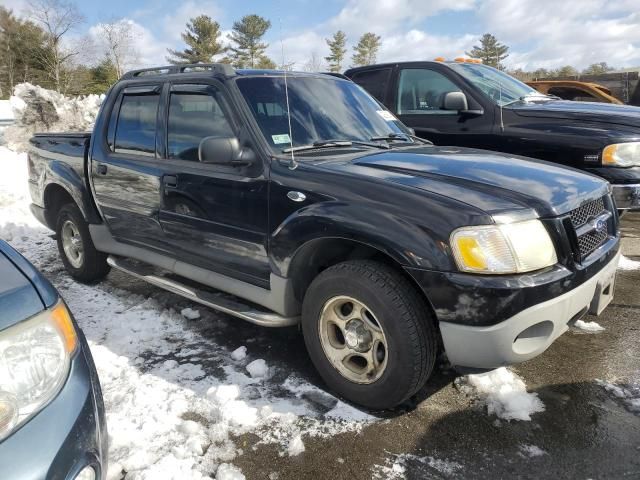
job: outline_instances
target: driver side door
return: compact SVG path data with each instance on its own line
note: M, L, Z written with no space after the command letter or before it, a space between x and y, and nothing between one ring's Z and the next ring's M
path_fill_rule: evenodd
M417 135L433 142L437 145L450 145L483 148L488 146L490 142L489 137L493 130L493 111L486 111L481 115L469 115L460 113L456 111L443 109L444 95L449 92L463 92L467 97L470 109L481 109L470 93L457 83L456 79L451 78L444 72L428 67L406 68L400 67L397 72L394 93L391 101L394 112L404 124L414 129Z

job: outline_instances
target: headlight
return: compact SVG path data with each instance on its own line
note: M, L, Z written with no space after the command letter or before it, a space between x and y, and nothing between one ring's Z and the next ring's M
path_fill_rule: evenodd
M66 380L69 370L71 356L77 347L77 337L69 314L63 303L59 302L56 306L12 327L0 332L0 441L44 407L59 391Z
M627 143L622 143L609 145L603 149L602 160L603 165L608 165L625 167L636 166L640 165L640 142L631 142Z
M455 259L459 269L466 272L488 274L507 274L528 272L540 269L558 263L555 249L546 229L538 219L510 224L468 227L457 229L451 236L451 244Z

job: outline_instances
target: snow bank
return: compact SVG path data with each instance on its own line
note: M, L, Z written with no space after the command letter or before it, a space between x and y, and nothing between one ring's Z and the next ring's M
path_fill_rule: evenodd
M594 321L590 322L586 322L582 320L577 320L573 326L578 329L584 331L594 333L600 332L606 329Z
M623 255L622 255L619 262L618 269L621 270L640 270L640 261L633 260Z
M20 83L14 89L14 94L10 100L15 118L15 123L5 129L3 136L5 141L11 149L18 151L26 151L28 147L28 140L36 132L63 132L91 130L104 96L90 95L83 97L68 97L56 92L28 83Z
M465 394L477 397L481 403L486 405L489 414L494 414L505 420L517 420L530 421L533 413L542 412L546 409L543 403L536 394L527 392L525 383L520 377L505 367L485 373L460 377L455 381L456 386Z

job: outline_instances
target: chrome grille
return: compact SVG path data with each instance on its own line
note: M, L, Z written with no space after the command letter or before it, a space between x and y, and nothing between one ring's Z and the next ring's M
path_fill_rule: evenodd
M588 203L570 212L571 220L574 228L577 228L585 224L593 218L601 214L605 211L604 201L602 197L596 200Z
M590 202L570 212L571 223L576 230L586 224L590 221L606 212L604 198L600 198ZM595 231L591 231L577 236L579 251L579 255L581 260L586 258L605 242L608 237L608 227L607 230L601 232Z

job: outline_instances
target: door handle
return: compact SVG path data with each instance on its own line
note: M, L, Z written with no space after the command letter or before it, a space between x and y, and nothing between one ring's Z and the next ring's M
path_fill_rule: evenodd
M103 164L98 164L97 167L97 174L102 175L106 175L108 170L107 165Z
M177 176L171 175L166 175L164 176L163 177L163 184L168 187L177 187Z

